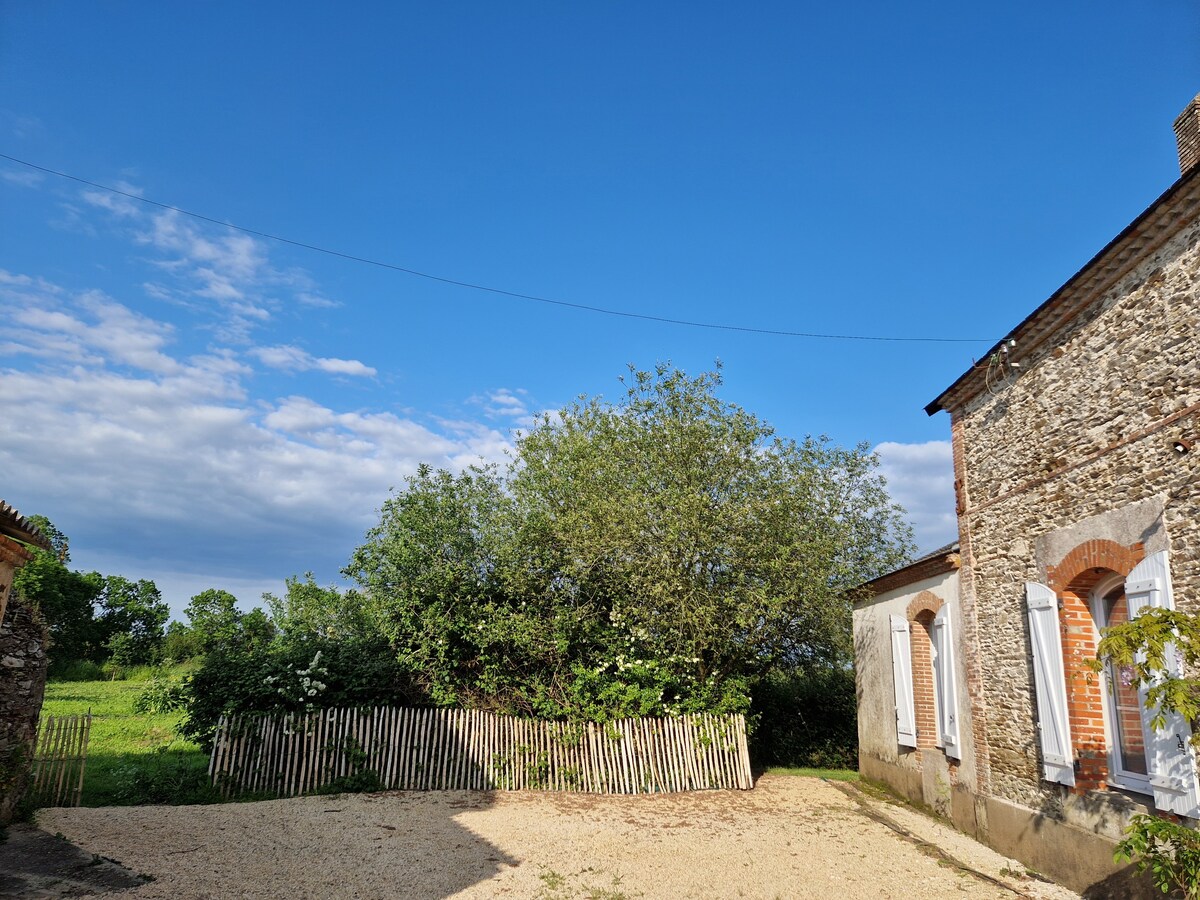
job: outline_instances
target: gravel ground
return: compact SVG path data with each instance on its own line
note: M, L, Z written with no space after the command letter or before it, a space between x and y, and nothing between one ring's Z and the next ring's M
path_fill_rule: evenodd
M696 897L793 898L1025 897L1058 900L1078 897L1066 889L1028 877L1020 866L925 815L872 796L854 786L796 777L764 776L753 791L619 797L572 794L463 792L346 795L196 807L149 807L45 810L38 817L40 827L155 880L122 893L127 898L482 898L499 896L545 900Z

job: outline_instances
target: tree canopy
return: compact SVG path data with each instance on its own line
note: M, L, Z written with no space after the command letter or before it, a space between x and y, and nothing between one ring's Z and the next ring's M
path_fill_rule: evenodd
M904 562L911 550L910 529L886 492L876 459L864 446L842 449L824 438L784 439L759 418L719 398L720 370L693 377L664 365L651 372L631 371L621 403L583 397L555 415L545 415L518 441L508 470L477 466L457 475L424 467L385 502L380 519L345 571L364 589L366 614L390 639L401 661L439 702L483 705L545 715L599 717L706 709L746 709L748 681L776 665L841 668L850 664L850 603L855 586Z
M83 573L70 570L65 563L69 558L65 537L59 545L51 538L54 551L33 548L32 557L14 576L12 590L18 598L37 607L45 618L51 635L51 655L54 660L94 659L103 652L104 637L95 622L95 607L102 589L102 577L97 573ZM38 523L44 534L48 532L46 524ZM56 528L52 533L61 537Z
M68 537L44 516L32 515L30 519L51 542L51 550L32 548L33 557L14 575L13 590L20 600L36 607L46 620L51 636L50 653L53 667L80 660L96 662L109 659L122 666L140 665L157 662L160 655L169 610L153 580L132 581L120 576L70 570L67 565L70 560Z

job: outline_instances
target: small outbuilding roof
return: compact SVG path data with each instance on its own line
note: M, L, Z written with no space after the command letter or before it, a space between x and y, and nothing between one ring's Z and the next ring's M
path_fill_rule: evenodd
M903 567L865 583L863 587L869 590L872 598L888 591L955 570L960 566L959 551L959 543L955 541L924 555Z
M29 544L44 550L52 550L50 542L35 525L19 513L16 509L0 499L0 534L24 543Z

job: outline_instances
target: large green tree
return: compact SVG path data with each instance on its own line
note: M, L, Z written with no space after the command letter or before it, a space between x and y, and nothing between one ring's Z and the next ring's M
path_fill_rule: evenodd
M621 403L584 398L540 422L519 440L508 472L478 467L459 475L423 469L385 503L380 521L345 570L363 586L373 620L381 624L405 664L441 703L481 703L543 714L601 716L706 708L745 709L748 681L776 665L842 667L850 664L850 602L855 586L903 562L912 546L902 513L889 499L875 459L864 446L842 449L824 439L786 440L748 411L719 399L720 371L694 377L662 365L653 372L631 371Z
M282 598L266 592L262 597L269 611L270 621L279 632L290 637L317 636L332 639L356 639L379 634L370 618L361 594L353 590L342 592L335 587L321 588L310 571L303 578L293 577L286 578L286 591Z
M100 613L97 618L97 626L103 638L103 645L108 651L113 661L120 665L142 665L158 662L165 634L165 627L170 615L168 606L153 581L144 579L132 581L121 576L110 575L101 577L101 589L98 599Z
M153 581L128 579L94 572L80 572L69 569L70 550L68 537L44 516L35 515L28 517L50 541L51 550L33 549L33 557L14 577L13 588L18 597L38 608L47 621L51 636L50 654L53 666L57 668L76 660L102 661L109 658L121 664L141 664L155 662L160 654L169 609Z
M256 609L244 613L237 608L237 598L226 590L208 588L191 597L184 612L188 623L173 622L168 626L164 648L165 655L174 659L185 659L210 653L219 648L243 647L254 652L269 644L275 634L275 627L263 611Z
M70 558L68 537L60 531L44 516L33 515L29 518L50 541L52 550L32 548L33 558L14 575L13 592L22 601L37 607L46 620L51 636L50 656L55 665L78 659L98 659L104 655L103 643L106 636L99 629L95 616L95 606L103 587L99 573L80 573L67 568Z

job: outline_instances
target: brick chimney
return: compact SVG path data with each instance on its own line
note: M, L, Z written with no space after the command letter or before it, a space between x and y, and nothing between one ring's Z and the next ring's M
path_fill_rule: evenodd
M1176 135L1181 171L1185 176L1200 163L1200 95L1196 95L1174 122L1174 130Z

